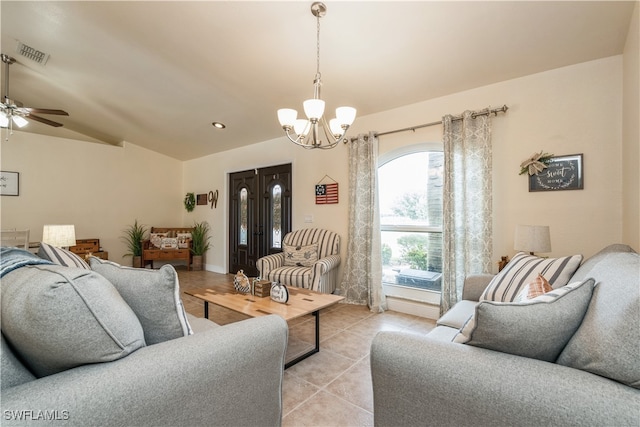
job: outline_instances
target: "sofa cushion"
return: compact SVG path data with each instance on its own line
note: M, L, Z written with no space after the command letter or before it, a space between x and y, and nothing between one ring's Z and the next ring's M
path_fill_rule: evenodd
M38 377L49 375L84 364L112 361L123 357L145 345L143 330L136 316L117 291L103 276L89 270L52 265L32 265L15 270L1 278L1 326L3 335L28 368Z
M318 244L316 243L304 246L294 246L285 244L283 245L284 261L284 266L311 267L318 259Z
M518 252L501 272L496 275L491 281L481 296L479 300L506 302L513 302L523 288L541 274L547 279L554 289L566 285L582 261L582 255L577 255L559 258L542 258Z
M74 267L86 269L90 269L87 263L77 255L67 250L53 246L43 242L41 242L38 252L38 256L43 259L47 260L59 265L70 267Z
M583 370L618 381L631 387L640 388L640 254L628 252L602 254L599 262L591 267L588 274L596 280L594 293L583 321L579 328L562 352L557 363Z
M2 334L1 339L0 360L1 358L0 371L0 389L4 390L4 389L16 386L37 379L17 358L7 343L3 335Z
M310 289L311 285L311 267L279 267L269 271L265 279L273 282L282 283L291 286L302 288Z
M457 342L521 356L554 362L574 333L579 327L591 298L594 282L593 278L582 282L575 282L525 302L504 302L483 301L476 306L475 313L454 339Z
M179 280L174 267L168 264L157 270L126 267L113 262L94 257L90 257L91 268L111 282L136 314L143 328L146 344L150 345L192 334L180 295Z
M460 330L474 313L475 308L478 303L477 301L462 300L457 303L439 319L437 321L437 326L446 326Z

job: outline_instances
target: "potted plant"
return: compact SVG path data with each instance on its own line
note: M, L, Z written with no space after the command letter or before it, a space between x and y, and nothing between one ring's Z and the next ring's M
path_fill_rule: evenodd
M124 230L124 235L121 239L126 243L128 251L123 257L130 256L132 257L132 266L138 268L142 267L142 250L143 252L142 242L146 239L145 235L147 231L146 226L138 224L137 219L136 219L133 224Z
M205 220L199 223L195 222L191 232L192 240L192 244L191 251L193 256L192 259L192 268L197 271L202 270L204 261L204 254L210 248L209 240L210 238L208 234L210 229L209 225Z

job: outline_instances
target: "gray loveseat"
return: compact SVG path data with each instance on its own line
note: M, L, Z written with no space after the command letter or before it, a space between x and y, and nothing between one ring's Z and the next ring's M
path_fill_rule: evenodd
M204 319L184 315L177 287L177 275L170 265L158 270L129 269L92 258L92 270L59 266L34 259L6 270L3 259L2 295L1 404L3 425L146 426L261 426L281 424L283 367L288 334L286 321L277 316L266 316L222 326ZM143 299L137 302L127 289ZM171 307L158 316L163 305ZM153 297L164 294L164 301ZM48 306L46 298L56 302Z
M583 283L567 294L574 299L558 299L550 306L558 312L542 319L529 317L527 312L515 319L523 309L514 303L477 302L493 276L471 276L465 283L463 299L440 319L436 328L426 336L395 332L381 332L374 339L371 349L371 366L374 394L374 420L376 426L534 426L569 425L592 426L640 426L640 257L627 245L611 245L582 263L568 283ZM472 313L476 313L476 330L481 336L465 344L457 343ZM522 355L552 344L550 337L561 341L556 351L534 358ZM585 307L577 322L575 330L567 331L568 320L582 303ZM555 325L536 329L537 324L550 319ZM520 320L530 325L509 329L504 326L516 325ZM540 310L542 305L530 305L525 310ZM479 328L488 326L489 332L483 336ZM500 336L503 343L489 342ZM509 352L496 350L505 347Z

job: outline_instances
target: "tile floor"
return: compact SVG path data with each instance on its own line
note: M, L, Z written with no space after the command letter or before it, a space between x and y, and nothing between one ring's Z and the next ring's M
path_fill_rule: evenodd
M320 312L320 352L286 370L284 375L283 394L283 426L373 426L373 405L369 358L369 350L372 339L379 330L394 330L425 334L435 327L435 321L419 317L391 311L380 314L371 313L366 307L339 303ZM314 331L313 317L309 316L289 322L289 337L288 356L310 346L313 341ZM234 276L207 272L178 271L181 289L206 287L216 283L228 283ZM215 306L210 306L210 318L217 323L222 324L242 320L246 316ZM200 300L182 293L186 311L198 317L203 317L203 304Z

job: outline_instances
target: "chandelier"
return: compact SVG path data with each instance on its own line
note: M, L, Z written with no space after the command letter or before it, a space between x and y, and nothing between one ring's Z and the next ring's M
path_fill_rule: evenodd
M307 119L298 119L296 110L287 108L279 109L277 113L279 121L289 140L295 144L308 149L327 149L334 148L345 136L347 131L355 119L356 115L356 108L345 106L336 109L336 117L327 122L324 116L325 102L321 98L321 89L322 83L320 69L320 18L325 16L327 8L323 2L314 2L311 6L311 11L317 21L317 41L316 48L317 52L316 59L317 66L314 81L314 97L303 102L303 106ZM322 141L320 126L326 140Z

